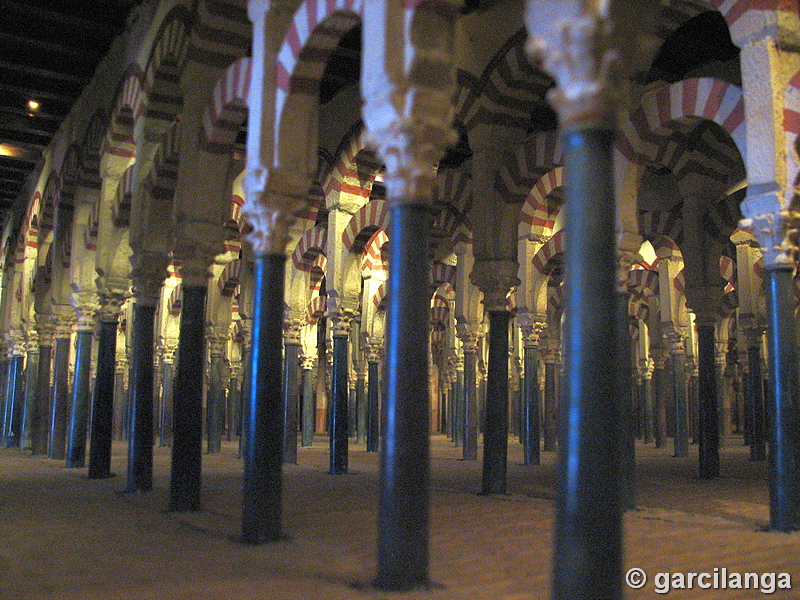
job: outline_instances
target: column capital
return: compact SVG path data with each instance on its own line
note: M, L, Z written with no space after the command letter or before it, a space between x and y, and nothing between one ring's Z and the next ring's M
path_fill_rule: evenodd
M367 351L367 362L380 362L383 346L382 341L378 340L371 340L368 346Z
M178 339L169 337L167 338L160 338L158 345L158 351L165 363L170 363L174 362L175 353L178 346Z
M524 19L530 36L525 47L530 56L542 61L543 68L555 78L557 87L549 92L548 98L559 115L560 127L565 128L587 125L613 127L620 104L622 86L619 81L624 73L645 62L652 51L649 37L640 32L647 30L652 16L651 2L642 2L634 9L621 2L587 2L558 0L549 2L527 1Z
M355 308L343 306L341 304L329 303L327 317L330 321L331 330L334 337L349 336L352 328L352 324L357 312Z
M226 345L229 340L228 329L221 327L209 326L206 330L206 342L209 348L209 354L214 355L224 355L225 353Z
M36 323L36 331L38 335L38 340L39 346L47 347L51 347L53 343L54 329L53 317L51 314L43 313L36 313L34 318Z
M26 344L25 343L25 337L21 329L15 327L12 328L3 335L7 351L7 357L11 358L25 355Z
M96 323L96 316L99 306L97 292L78 291L70 294L70 304L74 313L76 330L81 332L94 331Z
M547 326L545 317L537 315L531 315L528 313L517 313L517 322L521 330L523 338L523 343L525 348L534 348L538 347L541 333L545 330Z
M40 344L39 339L37 328L35 328L29 323L25 330L24 336L25 338L25 348L27 353L38 353Z
M780 210L774 213L762 214L754 217L741 219L738 226L751 231L758 241L764 257L765 268L793 268L797 257L797 250L798 224L800 220L800 213L793 210ZM751 204L757 202L757 197L749 197L744 201ZM762 196L773 196L776 194L762 194Z
M167 267L169 263L169 258L167 254L159 252L139 252L134 254L129 258L132 266L131 277L133 284L133 294L137 303L150 306L157 306L163 282L168 276Z
M122 278L106 276L99 276L95 281L98 290L99 300L99 304L98 317L100 321L113 321L117 320L122 304L131 296L130 285L130 280L126 278Z
M307 354L301 353L299 358L302 370L313 370L316 364L317 357L312 354Z
M303 320L299 318L285 318L283 326L283 335L284 343L286 344L301 345L301 330L303 326Z
M277 254L286 255L290 236L290 230L296 218L296 214L307 205L307 191L311 182L302 174L289 172L285 169L256 168L248 170L245 182L246 199L241 211L252 229L245 236L256 255Z
M517 276L519 267L516 261L508 260L476 260L469 278L483 294L483 303L487 311L507 311L507 297L512 288L519 285L520 281Z
M55 338L70 338L72 331L72 327L74 320L74 314L71 308L66 305L55 305L55 310L51 317Z

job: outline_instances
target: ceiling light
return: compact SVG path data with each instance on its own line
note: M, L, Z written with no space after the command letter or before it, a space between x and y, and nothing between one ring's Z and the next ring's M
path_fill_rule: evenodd
M37 101L32 99L27 101L27 106L30 111L37 111L40 107L40 103Z

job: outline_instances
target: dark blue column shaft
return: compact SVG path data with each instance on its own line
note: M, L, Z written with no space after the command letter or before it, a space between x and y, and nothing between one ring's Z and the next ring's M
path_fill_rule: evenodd
M35 405L31 423L32 454L38 455L47 453L49 427L50 392L50 385L51 353L52 347L48 345L39 345L39 351L38 370L35 394Z
M474 398L476 418L477 420L477 374L475 362L475 350L469 351L473 356L472 361L474 374L471 377L465 374L466 363L462 369L457 369L456 384L458 392L454 402L454 431L453 440L455 447L463 447L465 432L465 421L467 412L466 405L470 398ZM476 388L470 394L469 387ZM463 359L465 364L466 358Z
M653 443L654 437L654 417L653 394L652 376L650 377L644 377L642 383L642 399L644 406L644 422L643 441L647 444Z
M557 442L557 407L558 403L556 386L557 388L558 365L554 362L545 362L545 381L544 400L543 451L555 451Z
M252 383L252 354L251 345L246 342L242 342L242 379L239 412L240 434L239 443L238 455L240 459L245 455L247 436L249 433L249 427L247 422L249 411L248 404L250 397L250 387Z
M798 380L798 352L797 329L794 317L794 306L792 268L778 268L764 269L767 306L767 331L770 383L773 405L773 417L770 435L770 523L772 529L780 531L795 531L800 525L800 426L800 384Z
M0 398L2 398L2 410L0 416L2 419L2 423L0 427L0 434L2 438L1 444L6 439L10 425L10 413L11 407L8 396L8 382L9 358L2 358L0 361Z
M379 363L371 360L368 364L367 417L367 436L366 443L368 452L377 452L379 448Z
M538 355L537 348L533 346L524 346L524 394L522 426L523 464L540 465L540 395L538 375Z
M24 357L21 355L15 355L10 360L9 383L9 395L11 399L10 420L10 425L7 443L7 447L21 447L21 442L24 408Z
M90 374L91 358L92 332L81 330L76 333L76 344L74 374L68 426L66 468L81 468L85 466L88 419L88 415L90 400Z
M383 405L383 420L378 527L378 562L377 587L384 589L401 590L426 585L428 581L429 541L429 396L427 383L429 298L428 285L428 247L429 207L419 204L401 204L390 207L390 231L391 247L388 286L388 312L386 320L386 336L385 395Z
M54 459L65 459L65 454L67 412L69 395L68 390L69 346L71 338L57 337L55 343L53 366L53 380L51 400L48 457Z
M333 373L331 406L330 445L330 474L346 473L348 468L348 401L349 393L347 372L348 340L347 335L334 335L333 340Z
M699 398L698 417L699 451L699 476L703 479L710 479L719 476L719 438L718 425L717 384L715 358L715 329L713 325L697 325L698 339Z
M173 403L173 440L171 460L170 492L169 509L173 511L192 511L201 509L202 445L202 394L205 360L204 337L206 286L184 286L177 353L177 370L174 380Z
M666 446L667 431L666 426L666 405L670 390L671 389L667 371L665 368L655 368L653 374L654 408L654 432L655 448L662 448Z
M617 370L617 401L619 413L619 435L621 495L623 508L629 510L636 509L636 485L635 430L634 408L632 394L632 362L631 341L629 329L629 294L617 292L616 332L617 352L615 363Z
M164 360L162 363L162 398L160 428L160 446L171 446L173 439L173 429L174 413L173 409L174 401L174 362Z
M255 288L250 380L246 402L247 441L244 456L244 470L242 534L244 542L255 544L276 541L281 538L282 492L282 477L284 410L282 387L282 340L285 262L287 257L282 254L257 255L255 262L254 284Z
M357 443L361 444L366 442L366 427L367 415L365 382L363 368L359 368L357 375L355 392L356 390L357 424Z
M462 445L462 459L467 460L477 460L478 450L478 419L477 356L476 350L473 348L464 350L463 391L463 398L461 402L461 422L459 426L460 436L460 441Z
M617 357L615 270L616 266L612 147L614 136L611 130L589 128L564 130L565 171L567 175L565 199L565 315L564 338L565 388L562 395L559 466L552 598L556 600L591 600L621 598L622 540L622 522L620 496L618 435L619 425L614 368L609 368L609 357Z
M297 464L299 396L299 358L301 348L300 344L286 343L284 347L284 390L285 412L284 441L284 462L288 464Z
M155 307L136 301L134 308L133 342L130 387L128 464L126 487L127 492L144 492L152 489L153 449L153 439L154 331Z
M110 469L113 429L115 372L116 358L116 340L118 321L114 320L101 320L97 360L97 370L94 391L94 399L92 408L91 435L88 474L88 478L103 478L111 476Z
M124 370L115 370L114 381L114 438L118 440L124 440L125 436L126 418L124 414L126 403L125 373Z
M674 423L674 457L684 457L688 456L688 448L689 444L688 433L687 394L685 375L685 355L681 352L673 352L672 357L674 400L674 411L673 415Z
M314 384L313 369L309 368L302 369L303 409L301 439L301 446L306 447L312 446L314 434L315 425L316 405L314 391Z
M219 453L221 449L221 444L223 432L224 415L223 364L223 358L221 354L215 352L210 355L209 370L209 383L206 396L206 421L207 449L208 453Z
M489 350L487 380L487 393L485 403L485 416L483 446L482 494L505 494L506 490L509 396L508 391L509 374L508 369L508 327L510 315L507 311L490 310L489 315Z
M22 448L32 448L32 438L33 422L36 412L36 397L38 377L39 361L39 356L38 347L33 351L27 352L25 364L24 408L22 431Z
M766 460L766 434L762 375L761 368L761 349L759 345L751 345L748 349L748 372L745 390L747 398L749 426L750 460L757 461Z

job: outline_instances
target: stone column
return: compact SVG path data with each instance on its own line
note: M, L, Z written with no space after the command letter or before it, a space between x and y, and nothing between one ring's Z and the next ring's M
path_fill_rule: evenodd
M368 348L367 359L368 364L367 397L367 430L366 443L368 452L377 452L379 448L379 424L380 420L379 409L379 367L382 349L379 341L372 340Z
M523 464L540 465L540 425L539 418L541 407L539 391L538 356L539 337L542 331L546 326L544 322L531 319L528 314L517 316L522 330L524 347L524 381L523 385L524 393L522 405L521 439L523 446Z
M543 59L543 68L555 78L557 86L548 97L558 113L564 147L564 166L570 177L565 187L564 220L569 235L565 243L565 316L564 345L565 387L563 397L561 441L552 598L556 600L575 600L622 597L622 522L619 471L619 411L613 406L616 388L615 370L608 367L608 356L618 357L616 282L615 204L613 154L615 115L619 105L617 76L643 58L632 21L646 18L646 5L628 13L620 2L586 3L528 1L525 21L530 37L527 50Z
M653 414L654 439L656 448L662 448L666 446L667 433L666 412L666 406L672 387L666 366L670 359L669 349L659 346L651 348L651 355L653 359L653 373L652 384L654 397Z
M300 330L302 323L300 319L291 317L285 320L284 329L284 410L285 414L284 433L284 451L283 462L289 464L297 464L298 428L300 375L299 371L301 349Z
M116 352L118 321L121 306L129 294L129 283L127 279L112 280L100 277L97 281L99 293L99 309L96 315L100 326L97 360L97 371L94 389L94 398L92 408L91 433L88 473L88 478L105 478L111 476L110 468L114 421L114 407Z
M6 389L8 421L6 447L21 447L22 430L24 411L24 370L23 366L25 354L25 341L21 330L16 328L5 335L8 351L8 359L9 363Z
M763 390L763 382L761 366L762 362L761 350L763 333L761 329L752 326L746 329L746 333L748 360L748 368L746 386L747 417L749 422L749 429L750 461L762 461L767 459L766 442L766 423ZM744 322L741 326L745 326Z
M543 419L543 450L547 452L555 451L557 447L558 435L558 403L557 384L559 372L560 346L558 339L546 338L540 344L542 359L545 364L545 377Z
M330 413L330 460L329 473L334 474L346 473L348 466L348 406L349 402L348 367L348 350L350 329L353 316L352 312L342 310L334 315L329 315L333 333L333 360Z
M478 414L477 353L478 335L468 333L461 336L463 356L462 365L462 396L459 400L457 414L457 429L456 446L462 446L462 459L467 460L477 460Z
M367 409L366 386L366 379L368 367L366 361L360 359L356 371L356 409L357 425L356 429L357 435L356 442L360 444L366 443L367 427Z
M160 442L160 446L172 446L173 440L174 402L175 357L177 348L177 340L173 339L164 339L160 349L162 371L161 386Z
M208 366L209 382L206 395L206 424L207 450L208 454L220 452L224 426L224 393L223 370L227 338L227 328L211 328L206 337L206 343L208 344L210 360Z
M22 449L30 449L33 445L33 423L36 418L36 402L39 365L39 349L38 336L35 328L29 326L26 331L25 342L26 358L25 362L24 407L22 430Z
M48 458L63 460L65 456L65 452L67 417L69 397L68 383L69 365L69 349L71 336L72 320L71 312L62 307L54 317L55 332L54 330L55 346L53 364L53 383L51 393L50 423L49 430Z
M125 440L127 436L128 420L127 412L128 408L126 379L128 371L128 361L125 357L116 359L114 374L114 439L119 440Z
M129 389L130 393L128 463L125 491L131 493L144 492L152 489L153 443L154 328L156 307L163 282L167 275L168 258L162 253L135 253L131 258L134 301L133 343Z
M35 404L31 422L31 448L34 455L46 454L48 449L50 414L50 382L51 362L54 330L51 315L36 313L36 329L39 347L38 356L38 364L37 383L35 393Z
M652 359L648 358L644 363L644 367L642 370L642 401L644 408L644 416L643 439L644 443L649 444L654 442L654 415L653 392L653 380L654 364Z
M90 397L91 357L92 340L96 322L95 314L98 307L96 292L72 292L70 299L75 315L75 363L68 424L66 464L66 468L83 468L86 462L86 450Z
M314 369L316 361L316 357L312 355L301 355L302 373L302 393L303 411L301 439L301 447L312 447L315 429L316 401L314 390Z
M688 419L685 352L683 338L679 335L670 335L674 408L673 414L674 432L674 457L687 457L689 442L688 435Z
M713 318L705 315L698 315L697 323L698 341L699 402L698 409L699 457L699 473L701 479L711 479L719 476L719 444L717 379L715 353L715 326Z

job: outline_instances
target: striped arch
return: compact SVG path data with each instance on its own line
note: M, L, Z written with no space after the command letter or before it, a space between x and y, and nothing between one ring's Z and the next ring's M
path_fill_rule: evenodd
M453 102L455 109L455 121L462 123L473 122L476 109L478 108L478 101L482 87L482 83L480 79L476 77L471 73L462 69L457 69L456 74L456 88L453 98Z
M456 265L449 265L438 261L434 261L431 268L431 284L437 288L445 284L446 284L454 288L456 279L457 269Z
M786 139L787 175L788 175L787 188L800 184L800 71L790 81L786 89L784 97L783 123Z
M430 316L430 325L432 330L437 331L442 331L448 328L450 317L450 304L447 297L437 291L434 295L431 301Z
M385 304L387 289L387 282L384 280L376 290L372 297L372 303L376 310L381 310L379 309L385 308Z
M547 105L545 98L546 91L552 84L553 80L530 61L525 50L527 31L523 28L510 37L485 68L480 79L479 98L476 106L464 124L469 132L477 125L498 125L508 127L510 123L517 123L524 127L530 120L534 107Z
M327 227L317 226L306 231L300 239L292 254L292 261L295 268L302 271L310 271L319 255L325 255L327 245L328 231Z
M720 276L727 282L724 291L726 294L735 288L737 280L737 275L735 262L729 257L723 254L720 258Z
M471 245L473 240L472 235L472 227L469 218L465 215L462 221L456 229L453 235L453 243L454 247L460 244L464 244Z
M726 286L726 290L720 301L717 312L720 318L723 319L731 315L739 306L738 291L735 289L728 289Z
M326 307L326 298L323 296L317 296L309 302L306 308L306 322L313 325L318 323L319 319L325 315Z
M705 0L661 0L660 18L658 20L656 34L659 40L664 41L674 32L689 20L700 14L709 10L708 2Z
M664 236L672 240L676 244L680 245L683 240L683 220L681 212L678 210L673 211L653 211L641 212L639 215L639 233L645 239L651 241L655 249L654 241L660 237Z
M659 149L667 146L672 129L670 123L689 118L706 119L717 123L731 136L742 158L746 161L746 147L743 97L741 87L713 78L695 78L681 81L645 94L639 106L631 110L629 119L622 123L617 138L617 148L629 161L639 164L646 164L654 159Z
M68 147L63 159L59 173L61 184L59 199L59 204L63 204L74 205L74 194L78 184L80 171L79 160L79 144L73 143Z
M534 268L540 273L544 275L548 275L551 269L550 262L557 256L562 254L564 249L563 244L564 237L562 229L547 241L538 251L534 256L532 260Z
M243 57L231 64L217 82L203 117L203 139L201 143L207 152L219 154L226 154L231 152L238 133L248 114L247 101L250 86L252 60L248 57Z
M92 209L88 221L87 226L84 230L84 245L87 250L97 250L97 239L99 232L99 227L101 204L101 200L99 196L96 201L92 204Z
M562 313L564 308L563 285L559 285L555 286L548 286L547 290L548 310L551 311L554 318L558 319Z
M134 136L137 121L141 115L143 94L141 81L143 76L137 64L133 64L128 67L122 87L117 94L116 103L109 119L109 124L105 138L103 142L102 155L108 155L124 159L130 159L136 156L136 147Z
M42 197L39 191L36 191L28 204L26 214L24 225L25 231L25 243L27 247L38 248L38 234L39 234L41 202Z
M181 135L181 121L176 120L171 123L169 128L165 133L156 153L152 169L146 178L145 186L156 200L172 200L177 180Z
M112 221L115 227L122 228L130 226L131 209L131 205L133 193L133 185L134 165L131 165L123 174L118 184L115 196L115 200L111 208Z
M228 263L220 275L217 282L217 286L221 295L225 297L229 297L233 296L236 289L240 283L241 266L242 266L241 260L237 259Z
M685 294L685 269L681 269L676 275L673 281L673 286L680 294Z
M83 137L80 148L79 165L79 177L78 184L84 187L92 189L100 189L101 182L100 175L100 158L105 136L109 126L108 118L102 109L98 109L91 118Z
M387 206L385 201L377 199L373 199L356 212L353 216L342 234L342 241L346 250L352 252L360 249L354 247L356 241L361 235L364 230L368 228L372 231L379 229L388 230L388 221Z
M728 24L729 28L733 28L742 16L750 9L769 11L786 11L798 14L798 4L797 0L706 0L711 6L719 10Z
M285 123L289 126L296 127L297 121L285 114L285 106L291 94L316 98L323 73L329 57L343 35L359 23L363 7L363 0L305 0L296 11L278 52L276 68L276 115L278 123ZM276 129L276 135L280 136L281 126Z
M546 173L536 183L528 195L520 213L520 223L518 227L518 236L531 238L535 237L542 238L552 236L558 211L550 208L547 202L547 196L556 189L563 185L563 167L559 166Z
M373 271L382 272L388 272L388 265L384 248L388 241L390 240L383 229L378 229L365 245L361 263L361 271L362 277L370 276Z
M704 216L702 226L712 239L715 239L721 243L726 243L737 227L739 221L742 217L740 206L746 194L746 187L728 195L714 204Z
M48 178L42 197L42 202L40 219L39 223L41 232L46 234L54 229L55 223L56 207L60 193L60 178L55 173L51 173Z
M361 138L363 124L360 120L350 129L336 153L336 159L322 184L323 193L326 198L337 196L343 192L361 198L365 204L369 199L374 180L382 164L371 149L366 148Z
M473 201L472 182L471 174L467 170L461 169L443 168L438 171L436 185L434 189L434 202L447 204L453 207L462 215L467 215L472 208Z
M188 32L191 21L191 16L185 6L176 6L167 15L162 22L144 72L143 88L145 92L144 103L144 115L149 119L170 123L182 108L182 95L179 84L180 74L184 66L188 53Z
M628 276L628 289L633 293L639 294L645 297L652 296L657 298L659 293L659 276L657 271L645 269L630 269Z
M319 293L322 281L324 279L327 272L327 257L325 254L319 253L310 268L310 291Z
M518 204L524 203L538 179L545 173L555 167L563 165L563 147L560 136L557 131L539 133L529 136L523 145L515 149L509 161L500 170L496 183L497 190L509 203Z

